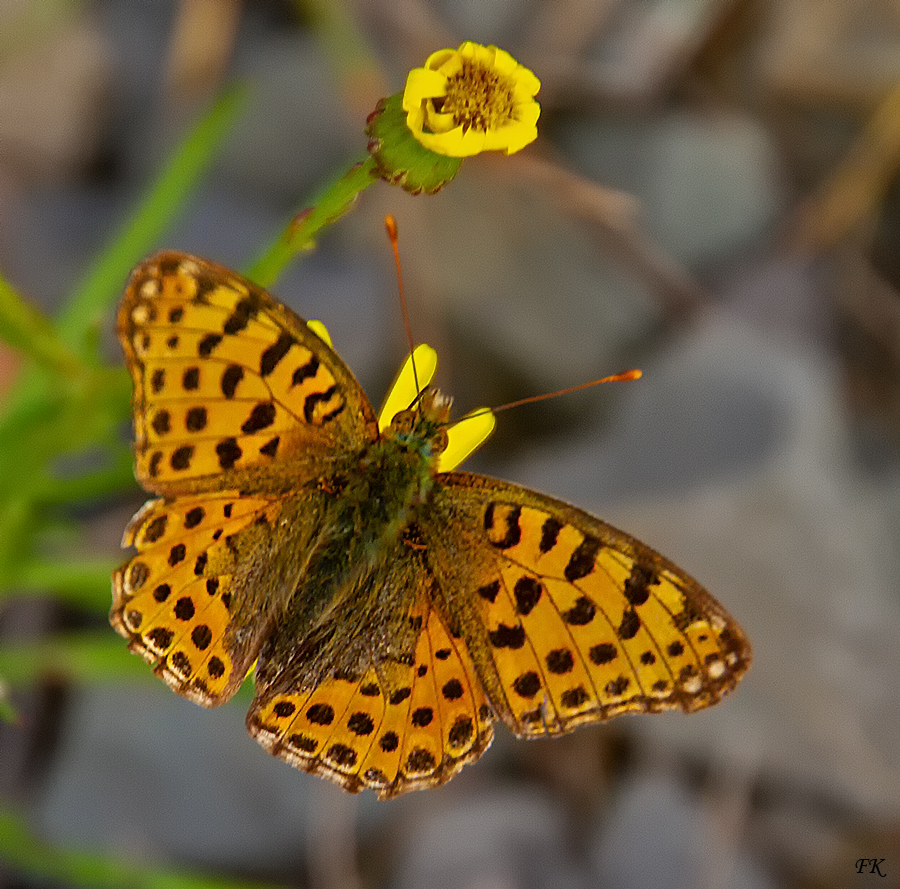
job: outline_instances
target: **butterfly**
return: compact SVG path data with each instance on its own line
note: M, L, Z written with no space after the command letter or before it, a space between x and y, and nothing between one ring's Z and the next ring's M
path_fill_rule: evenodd
M437 356L422 345L408 359L379 416L335 350L323 325L305 321L258 286L220 265L184 254L165 251L135 268L119 310L117 329L133 380L136 477L153 498L134 516L122 541L137 552L114 574L111 624L177 694L209 708L231 699L255 664L255 693L245 724L266 750L305 771L330 778L351 793L370 787L381 799L444 783L488 748L497 718L522 738L553 736L624 713L699 709L712 705L735 686L751 664L751 647L737 623L695 580L654 550L572 505L490 477L453 470L493 427L494 417L484 409L451 425L448 400L429 384Z

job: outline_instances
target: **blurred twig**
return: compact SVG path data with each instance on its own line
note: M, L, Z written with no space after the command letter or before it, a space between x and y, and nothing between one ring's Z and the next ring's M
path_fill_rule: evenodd
M234 48L242 7L242 0L181 0L171 36L166 67L166 86L170 99L180 103L195 98L213 95L219 91Z
M832 247L861 225L875 217L886 193L900 168L900 82L891 89L871 115L862 133L816 193L800 206L793 219L788 237L788 245L797 252L814 252Z
M598 235L603 237L620 253L636 272L651 284L660 297L666 310L675 318L695 311L707 300L702 287L680 265L653 242L640 223L640 207L636 199L627 193L608 188L574 173L551 161L527 153L516 156L514 164L505 159L494 166L508 175L520 175L524 173L540 183L564 210L588 223Z

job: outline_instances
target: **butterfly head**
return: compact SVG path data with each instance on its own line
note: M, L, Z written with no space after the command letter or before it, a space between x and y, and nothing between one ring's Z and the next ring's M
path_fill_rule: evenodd
M433 458L446 451L448 444L448 428L451 399L432 387L428 387L423 391L413 407L396 413L390 422L389 433L397 440L418 450L427 451Z
M486 440L495 427L495 416L488 408L480 408L451 423L449 417L451 400L429 385L437 366L437 352L431 347L423 343L407 358L387 396L379 415L379 428L383 434L393 429L410 441L413 434L418 442L427 442L429 454L437 457L436 472L449 472L457 467Z

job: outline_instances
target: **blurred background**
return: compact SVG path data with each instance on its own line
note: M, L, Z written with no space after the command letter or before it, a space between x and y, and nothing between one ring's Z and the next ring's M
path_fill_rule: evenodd
M377 406L406 349L383 214L396 215L413 332L440 352L439 382L463 411L576 384L637 365L645 378L503 413L495 437L467 466L568 499L650 544L696 576L744 626L755 648L755 665L735 693L709 712L623 718L552 741L516 742L502 726L485 757L442 788L379 804L369 793L354 798L267 755L243 729L248 694L211 713L173 695L108 627L109 583L92 586L77 607L48 588L0 590L0 647L100 636L122 652L110 669L47 670L0 688L10 714L0 730L0 886L160 885L502 889L525 887L791 887L900 886L900 553L897 530L900 517L900 4L895 0L208 0L4 0L0 7L0 270L31 302L50 314L130 214L175 144L228 83L244 82L248 98L211 171L157 244L246 267L327 181L365 153L364 120L379 98L402 90L407 72L434 51L469 39L505 48L542 79L540 139L515 158L473 158L441 194L415 197L378 182L272 290L303 316L321 320ZM144 497L135 484L122 494L72 504L82 554L116 565L122 529ZM0 346L0 400L22 371L17 353ZM110 363L121 364L110 310L99 335ZM880 879L861 859L882 859Z

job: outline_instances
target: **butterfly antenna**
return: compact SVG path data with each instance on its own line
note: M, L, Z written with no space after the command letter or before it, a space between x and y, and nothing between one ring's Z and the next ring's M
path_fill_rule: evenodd
M421 394L415 362L414 353L414 344L403 283L402 270L399 253L397 220L389 213L385 218L385 225L391 244L395 260L399 296L403 320L409 346L414 381L418 398Z
M481 416L485 413L498 413L506 410L572 393L610 382L624 382L638 380L644 375L640 369L631 369L619 373L581 384L547 393L528 397L494 407L477 410L467 414L454 422L459 422Z

